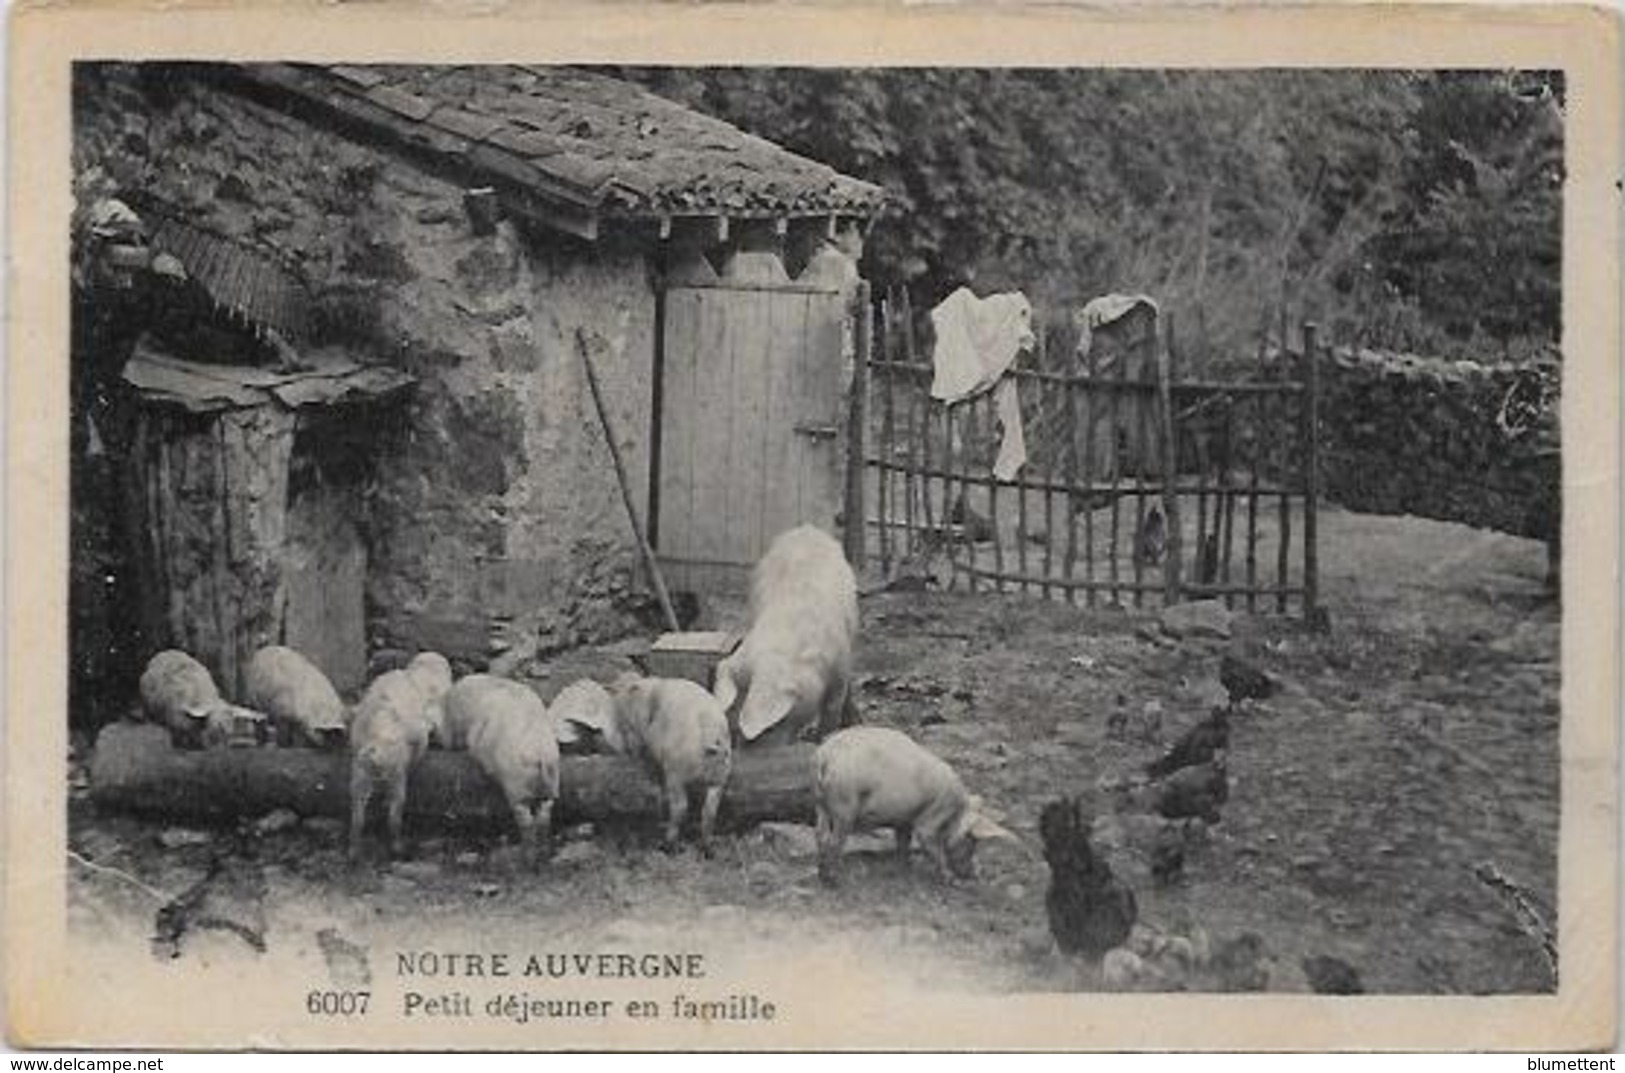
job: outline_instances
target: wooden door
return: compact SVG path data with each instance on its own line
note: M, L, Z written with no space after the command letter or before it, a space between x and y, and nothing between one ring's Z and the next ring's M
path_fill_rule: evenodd
M842 499L842 425L845 419L842 380L845 303L839 290L787 283L768 286L719 282L672 286L666 293L656 505L656 539L662 567L672 588L703 592L742 590L752 566L777 533L807 521L834 534Z
M291 478L283 575L287 600L283 624L283 643L301 652L315 663L342 693L357 690L365 684L367 671L365 617L366 547L364 537L364 492L354 465L334 464L339 447L327 436L317 440L330 455L313 458L308 439L297 445Z

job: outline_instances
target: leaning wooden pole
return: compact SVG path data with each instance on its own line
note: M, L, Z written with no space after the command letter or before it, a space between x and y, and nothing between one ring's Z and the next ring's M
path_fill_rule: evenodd
M577 328L577 340L597 414L609 448L619 488L631 527L650 577L668 629L674 633L681 629L670 600L656 557L646 537L632 498L624 465L603 400L599 383L590 353L592 347L586 328Z
M1318 623L1318 537L1317 518L1321 484L1319 410L1320 371L1318 327L1312 322L1303 326L1304 395L1303 432L1305 452L1303 583L1304 615L1310 624Z
M1176 374L1176 357L1173 316L1169 314L1165 339L1159 347L1155 341L1157 388L1162 418L1160 425L1162 460L1162 497L1167 537L1164 566L1164 601L1168 606L1179 602L1182 596L1181 562L1182 532L1177 491L1178 468L1178 426L1173 404L1172 381Z
M97 809L163 817L173 822L224 823L285 808L305 817L345 818L348 814L350 756L347 752L296 748L181 750L172 747L166 729L147 724L114 723L100 733L90 760L90 795ZM497 786L464 751L430 750L410 775L406 810L409 823L430 829L505 830L512 819ZM811 744L737 752L722 803L722 816L736 826L766 820L807 821L813 812ZM659 788L643 766L622 756L568 756L562 757L560 797L556 807L560 822L658 816L663 806Z

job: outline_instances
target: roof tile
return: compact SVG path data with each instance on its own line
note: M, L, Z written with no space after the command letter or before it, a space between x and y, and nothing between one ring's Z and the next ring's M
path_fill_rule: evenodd
M422 121L434 111L436 106L435 102L416 95L392 85L379 85L367 92L366 96L378 105L415 121Z
M386 139L465 161L468 166L541 197L603 214L648 217L679 208L689 213L748 211L800 215L871 215L880 208L885 191L619 79L586 69L542 66L326 66L248 65L241 68L248 78L338 106L343 100L372 102L383 111L350 107L349 118L375 126Z

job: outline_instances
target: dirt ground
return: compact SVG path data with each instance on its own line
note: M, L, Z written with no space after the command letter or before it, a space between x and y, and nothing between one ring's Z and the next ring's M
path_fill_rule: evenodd
M1322 582L1334 632L1310 636L1294 621L1238 615L1231 641L1172 640L1156 634L1154 610L1082 609L1032 598L961 593L885 593L864 599L858 697L865 720L903 728L949 761L1031 849L986 850L976 883L943 884L922 854L903 865L882 837L857 840L840 890L818 884L805 828L759 828L727 835L713 860L657 852L653 829L568 831L554 863L538 877L517 872L495 844L424 836L412 861L347 873L339 823L313 820L254 840L248 914L264 929L265 955L230 934L199 937L180 957L325 957L337 983L334 937L377 951L433 936L438 946L485 948L564 941L573 949L689 942L760 948L792 935L797 946L844 950L935 987L981 991L1060 991L1099 986L1098 979L1053 951L1045 921L1046 866L1038 853L1037 812L1058 794L1085 794L1113 868L1137 890L1141 920L1168 933L1259 934L1273 958L1270 990L1308 991L1300 958L1330 953L1355 966L1370 992L1471 994L1548 991L1554 983L1541 949L1504 894L1476 875L1487 864L1519 888L1554 927L1559 794L1559 607L1543 590L1544 550L1539 543L1419 519L1366 517L1332 510L1322 516ZM1229 765L1234 781L1222 822L1190 848L1183 881L1161 888L1147 872L1148 822L1098 787L1137 770L1214 702L1219 654L1229 647L1282 680L1282 693L1236 718ZM206 832L209 843L163 848L164 823L94 814L79 776L70 801L70 926L86 941L147 952L159 903L192 885L231 834ZM548 667L543 685L556 691L579 673L611 670L614 654L577 653ZM1128 737L1107 734L1108 716L1119 704L1134 716ZM1150 732L1146 707L1161 711L1160 733Z

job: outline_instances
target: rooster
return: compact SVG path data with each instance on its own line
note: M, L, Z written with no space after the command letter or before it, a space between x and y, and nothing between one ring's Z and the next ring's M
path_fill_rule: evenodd
M1209 715L1190 729L1161 757L1147 765L1146 772L1151 778L1161 778L1181 769L1209 762L1216 753L1228 750L1230 733L1229 714L1226 708L1214 708Z
M1137 918L1137 903L1133 890L1115 878L1109 864L1091 846L1088 833L1090 825L1078 798L1059 799L1046 805L1040 815L1039 830L1051 876L1046 902L1051 932L1062 952L1080 954L1095 962L1126 941Z
M1264 700L1276 693L1277 685L1271 677L1242 659L1227 653L1221 659L1220 680L1234 706L1245 700Z

